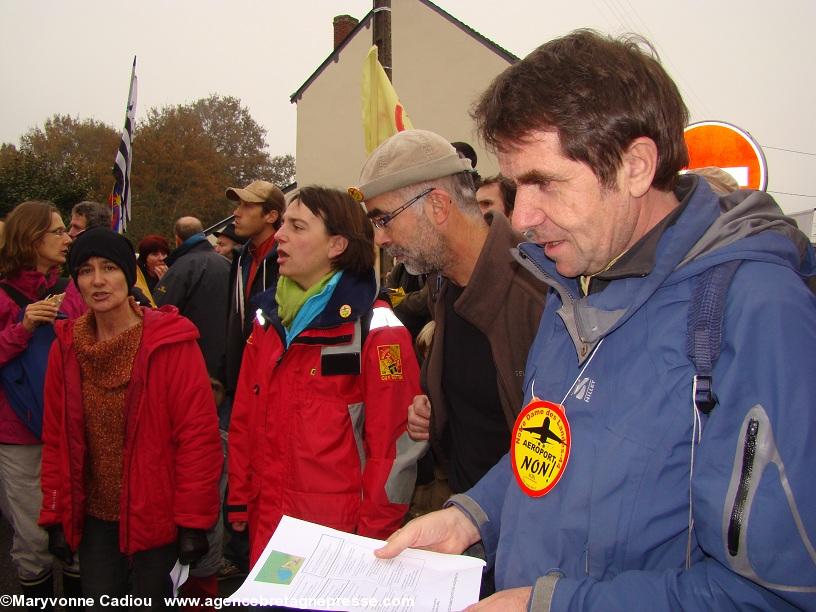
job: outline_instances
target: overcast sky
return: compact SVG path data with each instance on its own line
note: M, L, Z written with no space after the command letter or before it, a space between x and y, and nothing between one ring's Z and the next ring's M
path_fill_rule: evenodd
M239 97L267 132L271 154L295 153L296 108L288 99L332 50L332 18L340 13L362 18L372 6L371 0L134 0L0 0L0 142L18 143L21 135L56 113L97 119L121 130L133 55L138 56L139 95L137 116L148 108L190 102L213 93ZM666 67L678 83L695 120L718 119L729 121L751 132L765 150L769 165L770 187L788 212L816 207L816 95L814 25L816 21L816 0L688 0L682 3L663 0L574 0L570 3L541 0L438 0L437 5L516 55L523 56L547 39L580 27L592 27L615 34L634 30L653 41Z

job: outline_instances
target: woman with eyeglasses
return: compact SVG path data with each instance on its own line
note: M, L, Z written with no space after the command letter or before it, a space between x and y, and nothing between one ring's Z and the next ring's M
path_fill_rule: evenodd
M48 346L53 338L52 326L57 317L76 317L81 312L62 302L64 283L57 284L60 268L65 263L71 240L56 208L50 202L28 201L17 206L8 216L0 241L0 366L3 370L3 383L0 387L0 508L14 530L11 554L24 595L34 597L54 596L52 571L53 557L49 552L47 533L36 524L41 503L40 468L42 445L40 438L42 407L33 397L25 397L19 388L20 372L33 376L32 368L38 367L41 375L45 370ZM75 596L80 593L78 567L74 564L64 568L63 581L65 595Z
M410 335L385 302L377 300L373 229L361 205L344 192L320 187L304 187L290 200L276 235L279 284L260 295L258 316L245 350L230 425L228 518L236 531L250 530L250 561L255 564L283 514L369 537L385 538L401 525L414 487L417 457L426 447L407 438L407 408L418 391L418 367Z

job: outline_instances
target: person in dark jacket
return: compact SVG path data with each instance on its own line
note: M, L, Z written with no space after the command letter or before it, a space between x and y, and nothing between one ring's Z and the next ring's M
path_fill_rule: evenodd
M511 258L510 249L523 240L500 213L483 216L476 199L473 178L467 163L442 136L425 130L407 130L392 137L375 150L363 166L358 189L377 230L374 239L412 273L431 273L427 281L435 326L434 338L422 369L422 385L427 394L417 395L409 407L408 432L416 440L430 439L437 473L428 498L420 494L414 503L430 502L431 507L415 507L414 513L437 509L450 492L466 492L502 458L521 402L524 362L538 326L547 290ZM482 595L493 592L492 574L483 575ZM412 207L402 215L399 207Z
M236 235L246 240L245 244L234 258L230 272L230 291L226 338L226 398L219 413L220 424L225 437L229 427L232 401L235 393L246 341L251 332L257 306L255 299L260 293L276 287L278 276L277 252L274 232L280 227L286 199L280 189L270 182L257 180L242 188L231 187L226 190L226 198L237 202L234 212L234 227ZM248 572L249 544L246 532L236 532L227 524L229 538L225 545L224 553L225 561L219 574L221 578Z
M154 288L153 296L157 306L168 304L176 306L181 314L191 320L198 329L200 335L198 342L201 348L210 377L224 383L225 323L227 316L230 265L228 261L216 253L204 234L202 222L194 217L186 216L178 219L174 226L177 247L167 261L170 267Z
M512 259L509 249L523 240L502 215L488 215L487 223L476 201L470 166L443 137L425 130L405 130L387 140L373 152L362 168L359 186L351 190L361 194L375 229L375 241L414 274L431 273L427 281L435 323L434 340L423 366L423 387L428 393L416 397L409 409L408 432L416 439L430 438L437 462L454 492L464 492L479 480L506 452L506 443L521 402L524 363L542 312L546 290Z
M220 441L213 397L194 326L170 305L158 310L139 307L129 293L137 275L133 248L127 238L102 227L81 233L68 256L71 273L90 310L78 319L60 322L55 328L57 338L51 349L45 385L42 475L43 500L39 523L49 531L49 551L69 563L77 550L83 560L82 592L100 604L100 595L150 597L154 609L164 609L163 597L171 595L170 571L177 562L191 565L207 552L206 530L215 525L219 507L218 479L222 468Z
M230 305L227 324L226 379L228 395L234 393L238 377L245 342L251 331L256 309L252 299L260 293L276 286L278 271L274 234L280 226L285 204L284 194L274 184L264 181L254 181L244 188L231 187L226 190L226 198L238 202L234 211L234 223L235 233L247 241L233 262L230 274Z
M225 340L229 287L229 261L217 253L206 237L200 220L189 215L178 219L174 225L176 248L168 259L169 269L152 291L158 307L168 304L176 306L180 314L191 320L200 333L198 340L214 390L223 388L225 361ZM216 573L221 563L223 531L223 522L219 520L208 534L210 550L191 571L190 578L184 586L184 594L188 596L203 595L217 595Z

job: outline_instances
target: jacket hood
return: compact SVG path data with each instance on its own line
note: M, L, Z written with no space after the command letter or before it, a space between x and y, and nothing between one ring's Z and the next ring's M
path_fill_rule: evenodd
M708 229L692 247L681 262L680 266L734 244L740 240L770 231L790 241L798 253L798 262L795 258L790 261L804 275L813 274L812 261L812 249L809 239L798 227L794 219L785 215L772 197L761 191L739 190L719 199L720 213L711 224ZM699 180L698 189L707 190L708 186L703 180Z
M763 192L741 191L724 198L715 195L704 180L692 174L682 176L675 194L685 207L676 222L665 230L656 249L654 268L647 276L618 279L601 292L580 298L576 279L568 279L559 275L553 262L546 258L540 246L530 243L520 245L516 256L523 265L558 292L562 302L559 312L577 347L592 347L603 337L621 325L661 287L686 280L713 266L732 260L749 260L769 262L789 267L805 276L814 274L814 253L807 239L796 227L794 222L783 214L772 198ZM579 354L586 355L590 351L579 349Z
M687 209L678 222L679 227L674 239L682 241L682 245L686 249L672 271L677 280L683 280L689 275L699 274L703 269L731 260L750 260L767 262L789 267L804 277L813 275L816 271L813 248L805 234L799 230L794 220L786 216L771 196L762 191L740 190L721 198L713 193L705 180L693 175L687 175L681 185L690 184ZM699 225L689 224L695 228L691 231L683 231L686 226L682 221L695 211L706 219L712 219L700 230Z
M199 337L198 331L192 322L178 314L178 309L170 304L157 309L140 307L143 315L143 331L139 350L151 352L161 346L176 343L195 340ZM71 348L73 341L73 329L76 319L56 322L55 332L58 339L64 347Z

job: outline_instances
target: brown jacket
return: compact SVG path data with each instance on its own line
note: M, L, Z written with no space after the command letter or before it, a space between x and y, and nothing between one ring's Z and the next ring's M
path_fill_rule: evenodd
M513 231L504 215L486 215L490 230L467 287L454 305L456 312L486 335L490 344L496 368L498 393L508 426L512 430L515 419L522 407L524 372L528 351L536 334L548 287L519 265L509 252L524 240L522 236ZM421 383L431 402L431 441L437 461L446 467L447 459L439 445L447 421L446 406L442 386L444 325L444 295L448 280L438 275L431 275L426 283L430 288L429 300L436 325L433 341L428 356L423 365Z

